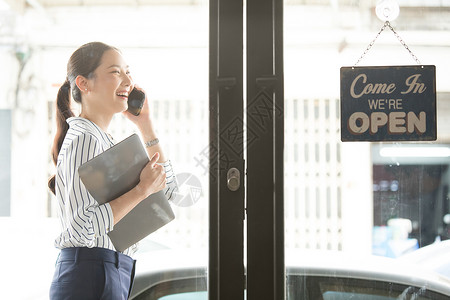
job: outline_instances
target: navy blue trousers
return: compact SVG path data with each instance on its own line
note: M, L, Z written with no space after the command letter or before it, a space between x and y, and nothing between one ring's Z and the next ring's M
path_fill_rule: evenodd
M123 300L128 299L134 278L135 264L135 260L128 256L118 252L103 248L66 248L62 250L57 261L54 275L50 289L50 299L53 300L95 300L99 299L116 300Z

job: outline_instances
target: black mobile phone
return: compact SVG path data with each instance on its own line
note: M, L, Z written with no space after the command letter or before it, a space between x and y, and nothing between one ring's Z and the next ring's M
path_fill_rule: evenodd
M128 108L127 110L134 115L137 116L139 115L143 106L143 104L145 100L145 94L141 91L135 88L131 91L131 92L128 97Z

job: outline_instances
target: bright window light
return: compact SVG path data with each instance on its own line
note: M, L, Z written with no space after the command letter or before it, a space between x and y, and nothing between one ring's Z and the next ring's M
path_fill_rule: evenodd
M450 157L450 148L446 147L384 147L380 149L380 156L385 157Z
M5 11L10 9L9 3L8 5L4 0L0 0L0 11Z

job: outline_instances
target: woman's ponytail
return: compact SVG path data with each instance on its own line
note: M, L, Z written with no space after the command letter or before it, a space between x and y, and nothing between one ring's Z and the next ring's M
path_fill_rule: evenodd
M59 153L66 134L69 127L66 121L69 117L74 117L70 104L70 84L69 80L66 80L59 90L57 95L56 106L56 117L57 129L52 148L51 153L52 158L55 165L56 165ZM48 186L51 191L55 194L55 174L48 180Z

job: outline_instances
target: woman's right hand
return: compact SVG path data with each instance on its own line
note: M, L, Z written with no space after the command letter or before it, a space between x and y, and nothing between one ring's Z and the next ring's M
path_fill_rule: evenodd
M157 151L152 157L148 164L144 168L141 172L140 177L140 181L136 187L143 195L145 199L150 195L159 191L165 188L166 184L166 176L163 166L156 164L159 158L159 154Z

